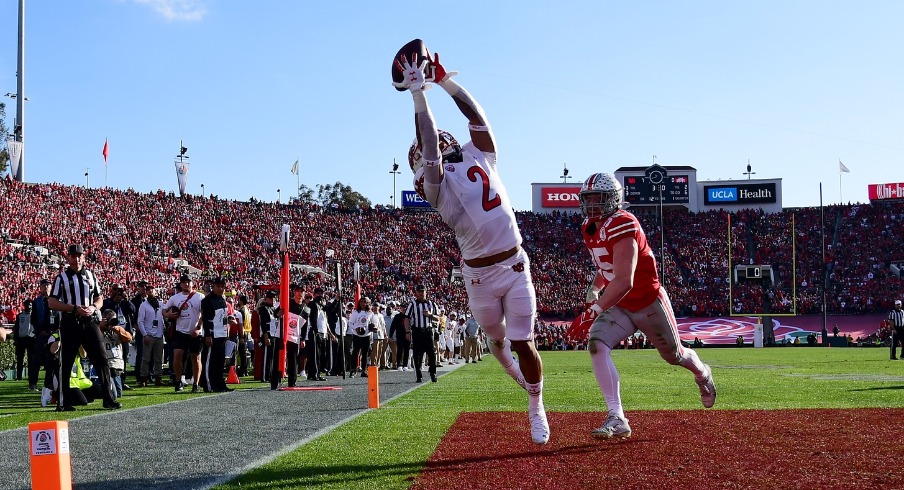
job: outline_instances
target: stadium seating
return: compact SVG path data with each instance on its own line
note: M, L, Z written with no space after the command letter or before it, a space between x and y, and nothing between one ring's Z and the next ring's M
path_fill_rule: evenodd
M292 225L291 261L330 270L330 260L340 260L347 278L356 260L360 265L360 281L366 293L383 302L409 295L415 283L429 283L434 298L449 309L467 311L464 286L451 282L450 271L461 260L453 235L436 213L411 213L390 209L323 209L318 206L231 201L216 197L180 196L165 192L141 193L132 190L94 189L56 184L24 184L5 180L0 186L0 270L6 287L0 288L0 306L15 309L35 293L38 280L55 276L62 263L60 256L69 243L82 242L88 250L87 262L106 286L114 282L130 285L141 279L170 291L184 263L201 270L200 276L227 275L239 291L249 292L254 284L277 282L280 258L276 241L281 224ZM886 311L904 286L904 281L892 273L888 264L904 259L900 241L904 210L903 203L859 204L825 207L826 259L823 263L819 208L797 208L770 215L752 209L731 214L731 264L771 264L776 274L774 284L748 282L734 285L729 296L728 271L728 212L720 211L689 213L683 208L666 210L661 229L657 214L636 210L657 258L663 247L666 272L664 282L678 316L717 316L754 311L793 312L796 283L797 314L821 313L823 278L829 283L826 295L828 312L855 314ZM540 214L517 212L517 219L531 257L540 317L548 319L569 319L579 312L593 268L580 236L580 216L562 213ZM306 286L327 285L328 280L313 273L294 272L292 280ZM796 274L792 267L792 242L795 248ZM550 331L549 346L560 332Z

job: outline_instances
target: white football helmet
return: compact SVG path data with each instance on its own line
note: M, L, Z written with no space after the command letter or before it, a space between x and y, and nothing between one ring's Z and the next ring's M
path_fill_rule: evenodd
M456 163L462 161L461 151L461 147L452 134L444 130L438 129L440 153L444 163ZM408 159L410 167L413 173L416 173L424 163L421 147L416 138L410 147L408 155Z
M596 173L588 177L582 186L579 197L581 204L581 209L584 216L591 218L606 218L621 208L623 203L623 190L619 181L612 175L608 173Z

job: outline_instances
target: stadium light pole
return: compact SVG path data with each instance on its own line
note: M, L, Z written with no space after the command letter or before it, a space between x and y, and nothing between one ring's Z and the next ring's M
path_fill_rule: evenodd
M748 180L751 180L751 175L757 174L755 173L757 172L752 172L752 168L749 162L749 158L748 161L748 163L746 169L748 170L745 172L741 174L746 175L748 176Z
M281 189L278 188L277 191L278 197L277 202L278 204L281 200Z
M390 172L393 176L393 188L392 203L394 210L396 207L396 176L402 172L398 171L399 166L396 162L395 157L393 160L392 170Z
M572 178L574 177L569 176L569 171L567 168L567 164L563 162L563 175L559 177L563 179L563 183L567 183L567 179Z
M202 182L200 185L202 192L202 198L205 197L205 186Z
M86 179L86 190L89 186L89 168L91 167L86 167L86 171L84 174L84 175Z

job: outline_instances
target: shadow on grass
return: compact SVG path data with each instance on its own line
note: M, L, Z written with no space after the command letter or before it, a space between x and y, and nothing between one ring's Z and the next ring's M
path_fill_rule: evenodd
M274 488L301 487L309 485L338 485L347 486L387 477L407 476L407 480L412 482L421 475L433 473L458 472L464 466L489 462L503 463L524 460L536 460L540 465L546 457L552 461L564 455L582 455L591 453L598 454L601 448L600 444L584 444L580 445L499 454L422 462L403 462L391 464L344 464L320 466L288 467L284 465L277 469L272 469L268 466L256 469L231 481L226 486L248 488ZM642 441L624 440L621 444L637 443ZM616 445L612 445L613 451L617 451Z
M895 386L882 386L863 388L854 389L848 390L855 392L865 391L867 392L871 391L886 390L904 390L904 385L899 385Z

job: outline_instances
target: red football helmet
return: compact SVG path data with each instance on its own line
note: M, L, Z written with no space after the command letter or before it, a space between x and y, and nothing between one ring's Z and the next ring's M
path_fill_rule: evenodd
M461 152L461 147L455 138L449 132L438 129L439 143L439 147L443 162L454 163L462 161ZM416 173L424 163L421 147L415 139L409 150L408 157L409 164L412 172Z

